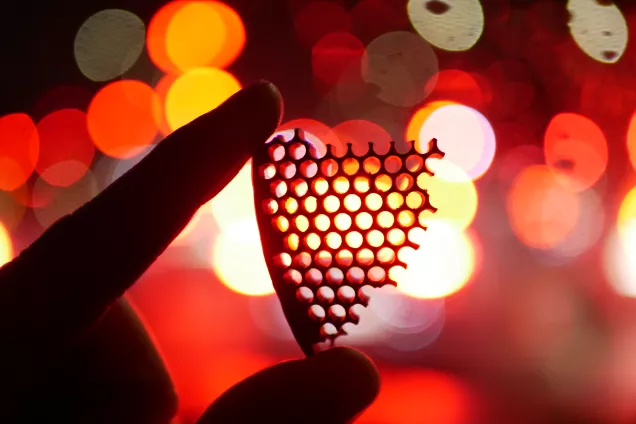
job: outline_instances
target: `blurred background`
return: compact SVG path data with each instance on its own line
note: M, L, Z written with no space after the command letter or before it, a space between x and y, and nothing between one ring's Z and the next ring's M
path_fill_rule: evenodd
M400 423L469 424L494 423L636 423L636 49L629 32L636 25L636 5L629 1L583 0L557 1L505 0L406 0L146 1L118 0L25 2L3 5L0 116L0 264L8 262L57 219L87 201L127 171L174 130L215 107L244 86L265 77L279 86L286 102L282 131L301 126L315 139L335 145L415 141L420 144L435 136L446 153L430 182L431 202L440 209L431 222L426 241L399 287L376 290L357 327L337 343L356 347L375 359L384 383L378 400L358 421L369 424ZM253 206L250 162L218 197L202 207L178 239L127 294L160 349L181 397L177 424L191 423L222 391L256 371L301 354L284 319L263 260Z

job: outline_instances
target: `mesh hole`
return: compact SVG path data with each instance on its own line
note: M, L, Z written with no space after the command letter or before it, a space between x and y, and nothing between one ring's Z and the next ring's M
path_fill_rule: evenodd
M259 173L264 179L268 180L273 178L276 174L276 168L273 164L269 163L271 164L266 164L260 167L260 169Z
M371 175L373 175L379 172L381 168L381 164L380 160L376 157L369 157L364 160L363 164L363 168L365 172Z
M306 268L311 265L312 261L311 260L311 256L306 252L303 252L299 253L294 257L293 262L294 267L299 268Z
M334 324L330 323L326 323L321 326L321 328L320 332L322 337L327 338L335 337L338 333L338 331Z
M331 224L331 222L328 216L324 214L318 214L314 219L314 224L317 229L321 231L326 231L330 228Z
M378 283L382 283L386 278L386 274L385 270L381 267L377 266L375 266L368 270L368 278L371 282Z
M387 200L387 204L390 209L395 210L401 208L404 203L404 197L399 193L395 192L388 194Z
M428 210L424 210L419 213L418 217L418 221L419 223L422 227L426 227L427 226L427 222L433 217L433 212Z
M327 177L332 177L336 174L338 170L338 166L337 162L333 159L328 159L321 163L320 168L322 174Z
M365 248L360 250L356 253L356 259L358 263L359 264L365 266L371 265L373 263L374 259L374 255L372 251L369 249Z
M291 269L286 271L283 275L283 279L289 284L297 285L301 284L302 280L302 276L301 276L300 272L294 269Z
M336 254L336 262L339 266L343 267L347 267L351 265L353 262L353 254L349 250L343 249Z
M412 155L408 157L407 158L405 162L406 169L410 172L414 173L418 172L423 169L424 163L424 161L420 156L416 155Z
M366 304L369 300L371 296L373 291L373 287L368 285L363 285L358 291L358 297L360 301Z
M406 202L407 206L411 209L415 209L420 208L424 205L425 201L424 195L422 193L418 192L412 192L408 194L406 198Z
M280 267L284 267L286 268L290 266L292 262L291 256L287 253L281 253L273 257L274 264Z
M273 199L267 199L262 202L262 208L265 213L270 214L275 214L278 210L278 203Z
M340 177L336 178L333 182L333 188L335 192L339 194L343 194L347 192L350 188L350 184L349 180L345 177Z
M338 290L337 294L340 301L346 303L350 303L354 301L355 299L355 291L352 287L348 286L343 286L338 289Z
M330 195L325 198L323 206L327 212L332 213L336 212L340 207L340 201L337 196L331 195Z
M405 191L409 190L413 187L414 183L414 180L412 176L408 174L400 174L396 179L396 185L397 189L401 191Z
M300 243L300 239L298 235L296 234L289 234L285 239L285 243L290 250L294 251L298 250Z
M326 275L326 279L329 284L332 284L337 285L343 282L344 278L344 275L342 271L338 268L331 268L327 271Z
M410 211L404 210L405 211L401 211L398 215L398 223L403 227L408 227L412 226L415 222L415 218L414 213Z
M325 238L326 243L330 249L336 249L340 247L342 243L342 239L341 235L335 232L330 232Z
M345 308L341 305L337 304L333 305L329 308L329 317L334 321L343 321L346 317L346 312Z
M270 192L275 196L279 198L283 197L287 192L287 185L284 181L278 180L274 181L270 184Z
M430 183L432 179L433 178L429 175L425 173L422 173L417 176L416 181L417 186L421 189L426 189L426 188Z
M384 242L384 236L382 232L378 230L371 230L367 235L367 242L373 247L380 247Z
M300 215L294 219L294 224L297 230L301 232L305 232L308 230L309 226L309 221L306 216Z
M306 272L305 277L306 282L311 285L317 286L321 283L323 279L323 275L322 274L319 270L315 268L311 268Z
M317 200L315 197L311 196L304 199L303 204L304 209L309 213L314 213L317 209Z
M306 303L311 303L314 299L314 294L310 288L303 286L297 289L296 294L297 299L301 302Z
M415 249L409 246L405 246L401 248L400 248L397 255L398 259L402 262L408 263L412 257L415 252Z
M410 229L408 233L408 240L414 243L418 243L425 236L425 232L424 228L420 227L414 227Z
M296 196L301 197L307 194L308 190L308 186L307 182L301 179L298 179L293 182L292 182L290 186L291 190Z
M305 245L312 250L317 250L320 246L321 242L321 238L316 234L315 233L311 233L305 237Z
M384 174L377 176L374 182L375 186L378 190L382 192L386 192L390 190L392 186L393 183L391 178L387 175L385 174Z
M314 260L317 265L325 268L331 265L332 261L332 257L331 253L325 250L321 250L323 251L320 251L315 255Z
M349 229L350 228L352 224L352 220L350 216L349 215L344 213L339 213L334 219L334 223L337 229L341 231L345 231Z
M323 178L318 178L312 181L312 189L317 195L321 196L325 194L328 190L329 189L329 185L327 181Z
M379 210L382 206L382 199L380 195L376 193L371 193L366 197L365 202L366 205L370 210L375 211ZM394 194L396 193L391 193Z
M368 230L373 224L373 220L372 216L368 213L366 212L362 212L356 216L356 224L360 229L364 230Z
M357 173L360 168L360 164L359 164L358 160L357 160L353 158L348 158L346 159L345 159L342 166L343 168L344 173L351 176Z
M282 232L286 232L289 228L289 222L286 217L281 216L277 216L279 217L274 218L273 223L275 227L276 228L280 231Z
M318 169L317 165L314 161L310 160L307 160L302 163L300 167L300 171L303 176L307 178L313 178L317 173Z
M358 321L364 310L364 306L358 303L356 303L351 306L348 311L349 317L354 321Z
M309 313L309 317L314 321L319 322L323 321L326 315L324 308L322 306L314 304L314 305L310 306L308 313Z
M382 247L378 252L376 256L379 262L385 265L387 265L393 263L395 259L395 253L392 249L387 247Z
M401 278L400 277L404 275L405 271L406 271L404 267L397 265L399 266L395 266L391 267L388 273L389 276L392 280L397 281Z
M353 284L360 284L364 281L365 275L364 277L364 272L361 268L357 267L353 267L348 270L346 275L347 281Z
M289 198L285 200L284 205L285 210L290 214L293 214L297 212L298 208L298 201L293 198Z
M331 303L335 298L335 294L332 288L327 286L321 286L317 291L317 296L320 302L325 303Z
M307 151L306 147L303 144L299 143L293 143L289 148L289 153L291 157L295 160L299 160L301 159L306 155Z
M370 181L368 177L364 176L359 176L355 178L354 183L354 188L357 192L361 193L365 193L369 191L370 187Z
M403 244L404 243L406 238L405 233L401 229L395 228L391 230L390 230L387 235L387 239L391 244L395 246L399 246Z
M296 173L296 165L291 162L287 161L281 164L280 165L280 174L286 179L291 179Z
M362 235L359 232L355 231L351 231L353 232L349 232L346 236L346 243L352 248L356 249L360 247L362 245L363 239Z
M285 154L285 150L283 146L279 144L275 144L271 146L270 146L268 150L268 153L271 160L276 162L280 161L284 158Z
M387 172L392 173L396 173L401 169L402 165L402 160L397 156L393 155L391 156L390 156L385 159L384 166Z
M394 216L391 212L385 211L381 211L377 216L377 222L380 227L385 228L389 228L393 225L395 220Z
M361 201L360 197L354 194L350 194L346 196L344 200L344 204L346 209L351 212L355 212L359 210L361 206Z

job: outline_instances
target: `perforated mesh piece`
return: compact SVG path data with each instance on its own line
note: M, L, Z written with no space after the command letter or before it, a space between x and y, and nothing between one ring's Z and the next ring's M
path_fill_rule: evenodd
M359 322L358 305L367 306L371 288L379 288L386 284L397 285L392 276L396 267L407 267L402 258L408 250L418 248L414 232L425 229L424 220L428 214L435 212L424 185L424 174L434 175L425 162L429 157L444 157L435 139L431 140L428 153L418 153L411 144L407 152L398 153L393 142L387 154L378 155L370 142L368 153L356 157L349 144L345 156L335 157L329 144L326 154L320 158L317 149L306 140L302 130L297 130L290 142L279 136L263 147L254 157L253 178L257 216L265 258L275 288L292 331L306 355L311 355L315 344L332 340L344 333L343 324Z

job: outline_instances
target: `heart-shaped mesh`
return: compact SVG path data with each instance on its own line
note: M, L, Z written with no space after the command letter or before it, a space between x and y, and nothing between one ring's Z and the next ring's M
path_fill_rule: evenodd
M392 276L397 269L407 267L403 259L408 250L418 248L415 232L425 229L424 218L437 210L431 204L422 176L433 175L426 162L430 157L444 157L435 139L431 140L428 152L418 153L411 143L407 152L398 152L392 142L388 153L381 155L376 153L371 142L366 154L359 156L354 154L349 143L345 156L335 157L330 144L323 155L306 139L302 130L295 130L294 137L287 142L283 136L276 137L254 156L253 179L257 217L265 259L277 294L295 337L306 355L313 354L315 346L345 333L343 324L359 322L359 307L367 307L371 289L397 283Z

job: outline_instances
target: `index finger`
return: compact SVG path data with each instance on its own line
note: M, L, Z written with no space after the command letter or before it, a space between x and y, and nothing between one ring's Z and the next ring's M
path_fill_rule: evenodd
M178 130L164 140L136 166L75 212L59 220L13 261L0 270L0 336L4 342L0 354L0 375L19 364L29 364L36 358L57 352L98 319L117 298L148 268L185 226L200 206L217 194L238 172L260 144L264 143L279 125L282 111L282 101L277 89L271 83L260 83L242 90L219 107Z

